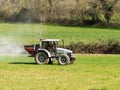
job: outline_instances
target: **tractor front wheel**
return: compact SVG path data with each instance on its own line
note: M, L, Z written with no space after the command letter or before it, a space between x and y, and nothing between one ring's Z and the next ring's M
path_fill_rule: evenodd
M48 56L45 52L38 52L35 57L35 62L38 64L48 64L49 61Z
M58 64L63 65L71 64L70 63L70 58L67 56L69 55L64 54L60 55L60 56L58 60Z

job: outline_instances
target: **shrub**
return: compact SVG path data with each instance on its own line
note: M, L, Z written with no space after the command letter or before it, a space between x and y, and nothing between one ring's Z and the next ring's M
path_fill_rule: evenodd
M72 42L71 41L70 45L69 45L65 47L71 50L75 53L88 54L120 54L120 42L115 40L116 41L112 40L108 40L107 42L101 41L100 41L96 43L90 43L86 44L80 41L76 43Z
M107 45L107 48L105 52L103 53L109 54L107 53L114 54L120 54L120 42L118 41L114 41L110 40Z

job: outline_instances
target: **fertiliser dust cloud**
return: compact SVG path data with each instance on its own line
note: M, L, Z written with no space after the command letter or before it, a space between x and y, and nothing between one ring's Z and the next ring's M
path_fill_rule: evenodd
M43 34L45 30L45 27L42 25L41 24L39 28L36 28L36 26L39 27L36 25L27 24L23 25L23 27L20 26L22 25L17 24L19 25L16 25L16 27L13 27L16 29L16 33L20 33L24 31L24 34L19 34L18 35L19 39L16 38L18 37L16 37L12 34L11 33L14 33L12 32L11 31L10 34L9 33L5 38L4 36L0 36L0 55L13 54L19 54L28 53L24 50L24 46L21 41L22 41L22 38L25 33L26 34L32 37L35 37L36 39L32 39L31 42L36 42L33 40L37 40L38 38L38 42L39 42L39 38L43 38ZM20 44L16 43L19 41L19 43L22 43ZM28 32L29 29L29 34Z
M24 47L14 42L15 41L9 38L0 38L0 54L20 54L25 53Z

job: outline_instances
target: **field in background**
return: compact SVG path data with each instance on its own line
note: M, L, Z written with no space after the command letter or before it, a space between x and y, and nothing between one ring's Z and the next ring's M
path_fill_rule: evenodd
M39 38L56 38L63 39L65 42L65 44L68 44L73 41L75 42L82 41L86 43L91 42L96 42L100 40L109 40L107 39L115 40L113 39L118 40L120 40L120 29L106 28L84 27L76 27L60 26L49 25L33 24L7 24L1 23L0 26L0 39L4 39L8 40L11 39L16 42L23 45L24 44L30 44L39 43Z
M4 56L0 56L0 89L3 90L48 90L119 90L120 86L120 59L119 61L120 56L118 55L76 55L77 59L75 63L71 65L63 66L58 65L55 61L53 65L36 65L33 60L32 58L27 57L27 55L12 56L8 55L2 55Z

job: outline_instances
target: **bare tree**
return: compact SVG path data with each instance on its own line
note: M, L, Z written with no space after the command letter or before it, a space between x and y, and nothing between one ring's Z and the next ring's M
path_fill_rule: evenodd
M119 20L120 14L120 7L119 9L120 0L0 0L0 17L4 17L4 19L8 19L15 14L19 14L23 15L24 18L29 18L25 15L26 14L31 18L36 19L37 22L44 22L42 23L49 22L59 22L71 24L75 22L72 22L70 20L75 20L81 23L85 24L84 22L88 21L89 24L89 21L93 23L94 24L98 23L100 21L105 22L105 20L107 24L111 23L111 18L113 21L113 15L115 16L114 18L115 21L115 17ZM22 13L20 12L24 12L24 15L23 13ZM69 21L71 22L69 23L68 23ZM117 22L119 22L118 20Z
M48 0L49 6L52 7L53 5L52 4L52 0Z

